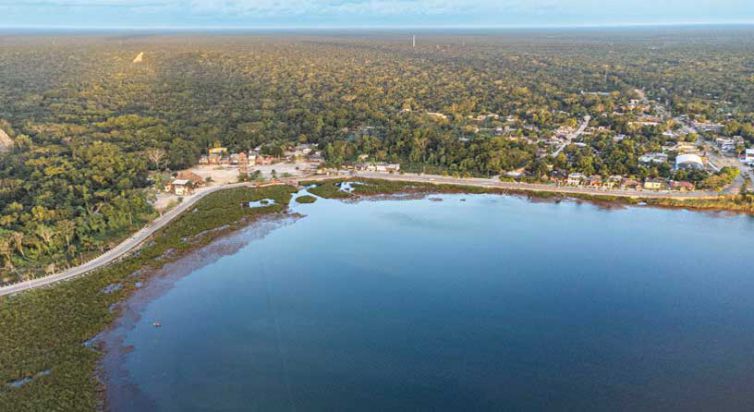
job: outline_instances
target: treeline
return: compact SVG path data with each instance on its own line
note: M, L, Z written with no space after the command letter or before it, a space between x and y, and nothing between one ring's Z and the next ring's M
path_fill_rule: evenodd
M643 114L625 110L631 100L640 99L635 89L643 88L649 97L665 102L674 114L686 113L696 119L726 122L726 133L754 138L751 133L753 80L751 74L754 38L749 31L724 31L709 35L682 33L566 33L556 38L545 33L421 36L418 48L412 48L407 36L230 36L0 36L0 118L14 142L10 152L0 156L0 281L11 281L75 263L104 248L149 218L152 212L145 193L152 170L179 170L194 165L203 151L217 142L236 152L263 145L266 153L276 153L291 142L318 143L330 164L355 161L363 154L376 161L400 162L405 170L488 176L522 169L534 180L569 171L606 175L672 176L670 168L641 166L638 157L669 142L661 133L678 125L641 128L631 123ZM540 155L549 149L536 139L551 136L561 127L576 128L586 114L593 116L590 127L610 129L583 137L581 146L569 146L558 159ZM131 62L138 53L144 52L143 63ZM701 183L707 175L683 177Z

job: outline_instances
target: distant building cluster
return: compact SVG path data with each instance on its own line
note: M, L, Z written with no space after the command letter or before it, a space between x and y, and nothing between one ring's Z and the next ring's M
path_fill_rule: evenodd
M559 184L576 187L586 187L594 189L599 189L612 190L616 189L629 190L651 190L656 191L665 190L692 191L696 188L692 183L684 181L676 181L657 178L649 178L642 181L624 177L619 175L614 175L604 179L600 176L587 176L581 173L571 173L564 179L553 178L553 181Z
M300 144L284 151L283 156L274 156L261 154L262 150L261 146L254 149L245 154L245 152L229 154L228 148L222 147L210 148L207 155L202 155L199 160L199 165L231 165L233 166L245 164L248 166L263 165L268 165L281 162L292 162L304 160L322 160L322 153L316 149L316 145L310 144Z

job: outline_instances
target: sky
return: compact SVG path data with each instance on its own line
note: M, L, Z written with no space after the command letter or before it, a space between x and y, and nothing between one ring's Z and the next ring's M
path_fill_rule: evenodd
M414 27L540 27L681 24L701 24L754 23L754 0L0 0L0 27L159 28L367 28Z

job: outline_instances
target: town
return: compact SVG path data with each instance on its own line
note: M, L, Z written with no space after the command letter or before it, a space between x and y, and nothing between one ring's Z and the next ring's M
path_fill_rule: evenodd
M676 192L715 191L731 194L752 190L754 178L750 168L754 165L754 150L741 135L726 136L724 124L692 120L686 115L671 117L668 109L659 103L648 99L643 90L635 90L633 97L610 113L603 113L599 117L585 116L579 123L565 113L558 113L565 119L563 125L550 133L512 115L504 116L492 113L469 116L461 120L463 129L472 137L459 138L466 143L473 139L500 138L536 146L536 158L546 163L546 173L536 177L527 167L506 171L490 179L523 184L532 183L549 184L557 188L585 188L600 192L642 191L668 193ZM217 143L198 158L198 164L190 169L176 172L171 177L161 176L164 192L179 196L191 195L196 188L208 185L225 184L248 180L267 181L288 178L304 178L314 176L344 176L366 173L373 175L406 173L401 164L375 160L368 154L357 154L352 159L336 164L330 163L317 144L302 144L288 145L277 154L265 153L265 147L259 146L247 152L234 153ZM639 166L647 170L656 170L663 174L643 176L612 174L608 175L571 171L559 166L573 161L572 157L584 151L600 156L600 143L607 139L614 145L643 134L656 136L643 146L647 150L636 159ZM450 116L436 112L426 112L425 116L433 121L450 122ZM375 132L373 127L362 127L354 132L357 136L370 135ZM176 198L160 195L158 210ZM610 127L611 123L624 124L619 132ZM399 114L404 116L414 114L404 107ZM597 98L612 95L605 93L590 93ZM715 182L714 186L698 187L701 183ZM696 177L696 182L681 178L683 176ZM710 175L705 182L701 179Z

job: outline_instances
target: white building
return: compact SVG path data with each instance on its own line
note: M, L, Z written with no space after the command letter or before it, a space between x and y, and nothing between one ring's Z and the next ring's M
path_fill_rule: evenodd
M676 169L697 169L699 170L704 169L704 163L701 157L695 154L681 154L676 157L675 166Z
M754 166L754 148L752 149L746 149L745 154L744 162L748 164L749 165Z
M664 153L658 152L654 153L650 153L643 155L638 158L639 162L643 164L662 164L668 161L668 155Z

